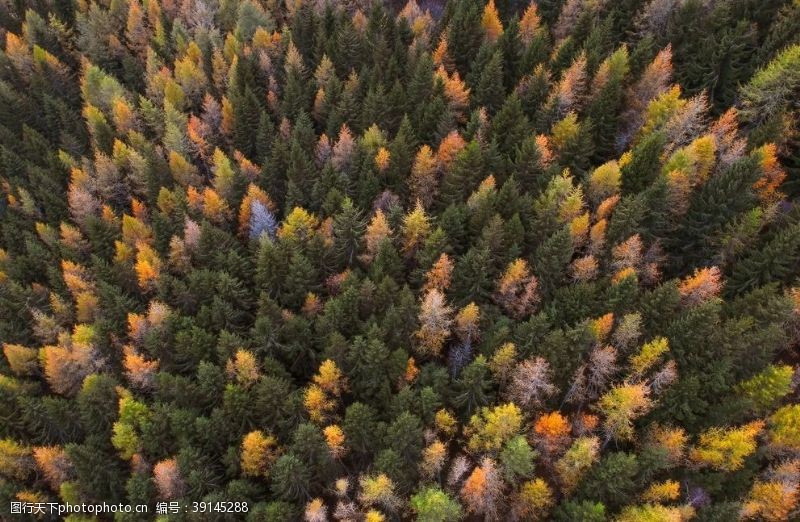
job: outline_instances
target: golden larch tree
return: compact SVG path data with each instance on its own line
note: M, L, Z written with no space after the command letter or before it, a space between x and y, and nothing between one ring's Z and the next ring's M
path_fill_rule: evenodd
M485 36L488 41L492 43L496 42L499 37L503 34L503 26L497 9L494 0L489 0L484 9L481 21L481 25L484 31Z

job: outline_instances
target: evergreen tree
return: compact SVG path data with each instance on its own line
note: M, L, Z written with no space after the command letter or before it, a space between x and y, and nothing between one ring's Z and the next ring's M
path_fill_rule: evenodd
M785 281L787 277L791 277L792 271L796 265L800 254L800 225L792 224L777 234L759 249L754 251L734 264L729 283L726 290L732 295L757 287L772 281Z
M474 101L475 105L484 107L488 110L490 114L494 114L502 105L504 96L503 77L503 59L501 51L498 49L491 54L491 57L486 65L480 69L480 73L474 87Z
M512 93L504 102L500 110L492 121L492 137L497 141L499 150L501 154L505 155L507 164L513 155L518 144L523 142L529 133L529 123L525 115L522 110L522 106L518 97Z
M333 229L340 262L346 266L353 265L359 250L359 245L365 229L365 226L359 212L353 205L352 201L347 198L344 199L340 213L334 218Z
M466 2L456 2L448 3L449 16L447 26L447 37L449 53L453 58L457 68L463 75L470 71L470 66L473 58L481 44L482 37L481 22L482 4L475 0L470 0Z
M444 204L455 204L462 203L482 178L485 171L483 154L479 144L473 140L458 153L446 171L443 178L440 193L440 198Z

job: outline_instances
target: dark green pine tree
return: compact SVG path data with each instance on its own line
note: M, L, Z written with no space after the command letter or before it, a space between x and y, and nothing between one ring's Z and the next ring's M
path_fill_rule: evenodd
M722 173L713 177L692 196L689 209L672 241L672 251L683 259L682 266L693 267L712 263L715 254L714 245L709 240L717 236L725 225L757 204L757 199L751 188L759 177L761 172L757 161L753 158L747 157L736 162Z
M257 73L251 61L241 56L236 68L229 90L229 98L233 107L234 125L232 135L234 146L243 153L250 158L255 158L255 150L262 107L257 93L261 92L258 88Z
M234 147L249 158L256 158L262 108L258 101L258 98L252 88L246 86L241 91L231 95L231 103L233 107L234 115L234 125L232 136Z
M265 165L269 160L273 142L275 137L275 127L267 112L262 110L259 117L258 128L255 143L255 159L259 165Z
M451 14L447 23L447 35L449 52L455 63L463 78L471 69L473 60L481 45L483 37L483 31L481 25L481 17L483 9L483 2L477 0L449 1L446 10Z
M447 101L444 95L442 82L438 82L434 88L434 96L426 103L422 103L418 108L415 115L415 128L419 136L424 136L433 141L441 140L452 128L454 119L451 111L449 110Z
M367 337L359 336L354 339L352 347L347 359L348 376L350 376L353 395L358 400L377 408L390 402L392 389L390 383L395 382L392 373L389 363L391 353L381 340L372 336Z
M400 80L395 80L385 99L382 99L384 115L380 125L382 129L388 132L390 135L398 131L404 116L409 112L408 101L403 85Z
M157 497L157 491L149 475L141 473L134 473L126 482L126 497L128 502L132 504L154 504Z
M295 502L304 501L310 497L312 488L312 473L308 466L297 456L291 453L287 453L278 458L271 470L271 492L276 496L289 502Z
M564 3L564 0L542 0L537 2L538 13L541 15L542 21L549 26L553 26L558 18L559 14Z
M313 162L304 149L296 142L292 142L289 154L286 174L287 178L287 185L285 205L286 210L297 206L304 207L309 207L311 202L311 185L314 173L314 167Z
M417 267L416 274L412 274L409 278L414 283L421 283L424 273L431 269L442 253L450 254L452 250L449 244L448 238L444 230L439 226L425 239L423 246L415 254L415 258L417 262Z
M526 72L520 69L521 57L523 50L523 45L519 37L519 20L515 16L509 23L500 37L497 42L497 46L503 54L503 64L504 78L503 80L506 91L512 91L516 85L520 75Z
M287 188L287 171L289 163L290 149L290 141L282 137L278 137L274 141L270 151L270 158L263 164L260 177L260 185L265 188L270 197L282 208L286 200ZM291 211L291 207L287 210Z
M575 493L575 500L598 501L612 510L616 510L625 505L638 487L637 476L640 470L636 455L622 452L613 452L606 456L597 464L591 468Z
M502 106L505 95L505 90L503 84L503 56L501 50L497 49L492 53L491 57L485 67L481 68L476 82L474 85L473 105L485 107L491 116Z
M776 54L785 49L793 44L800 43L800 5L793 3L790 5L784 5L776 15L775 20L769 27L769 32L762 44L759 50L759 57L758 62L762 64L767 63L774 58Z
M388 148L390 155L390 164L386 175L387 179L386 186L395 193L402 197L405 196L407 189L406 179L410 174L417 146L417 137L409 117L404 115L398 131Z
M301 112L308 111L312 92L310 92L310 83L307 79L307 72L299 67L291 66L286 74L286 81L283 93L281 99L282 102L281 109L283 116L291 119L298 117Z
M314 51L317 33L316 28L320 22L317 16L316 10L309 4L304 3L300 7L298 11L291 21L291 33L292 41L302 56L304 60L310 60L314 55Z
M314 149L315 137L310 119L305 112L300 114L295 123L287 159L286 172L286 199L285 208L289 211L296 206L309 208L312 202L311 197L316 170L311 155Z
M399 465L394 471L393 475L403 489L407 491L411 491L418 478L418 463L420 459L424 443L423 434L423 428L419 418L408 411L404 411L392 422L387 427L385 438L385 444L399 459Z
M511 166L518 144L522 143L530 133L530 124L522 109L522 104L516 93L512 93L504 101L502 107L492 120L491 127L491 137L497 142L499 151L506 165L506 170Z
M81 486L81 491L87 498L116 503L123 502L125 497L124 486L125 467L124 463L118 456L116 451L111 445L109 438L101 437L97 435L89 435L81 443L69 444L65 449L77 479Z
M599 290L599 285L592 283L580 283L560 287L554 292L552 301L548 303L546 309L555 324L575 324L587 317L599 316L606 311L607 307Z
M521 214L527 213L530 207L528 198L523 198L520 187L515 175L512 174L502 185L497 196L497 210L504 219L508 219L515 215L519 218Z
M613 12L599 21L594 21L592 28L583 44L587 60L587 69L590 73L596 71L600 63L606 55L612 52L618 40L614 36L615 13Z
M340 266L348 267L354 264L360 248L361 239L367 226L359 209L355 207L349 198L345 198L342 203L340 212L334 216L333 225L333 230L335 245Z
M445 173L441 183L440 196L443 206L463 203L485 176L486 172L484 162L483 153L479 143L473 139L457 155Z
M670 348L676 364L687 369L684 376L665 393L657 410L653 412L652 418L657 421L681 415L683 424L690 430L696 430L713 425L716 420L711 417L713 403L720 397L724 397L730 393L733 379L731 373L734 362L729 352L731 348L729 335L743 335L741 324L735 326L733 322L722 323L720 316L721 311L719 303L711 301L682 312L667 324L664 334L670 341ZM733 328L726 333L725 328Z
M451 204L445 208L439 217L438 222L439 226L444 230L455 253L459 255L463 254L466 248L468 239L467 234L468 208L464 204Z
M538 195L547 185L550 179L547 172L543 169L541 152L537 144L534 136L529 136L521 141L517 149L513 169L515 177L519 182L520 188L523 193L527 193L534 196Z
M580 40L576 35L570 34L553 50L554 55L552 59L552 63L550 67L550 71L554 78L558 78L562 72L570 66L578 56L582 50L582 46ZM584 15L580 20L587 20Z
M759 248L754 248L744 257L735 263L726 284L726 292L732 296L771 282L786 282L792 278L800 261L800 225L796 222L779 231L769 240Z
M488 264L486 269L490 277L500 272L508 264L509 246L504 233L505 223L498 213L495 213L496 198L491 198L483 208L478 208L476 213L471 216L470 225L473 236L478 236L476 247L488 251Z
M614 212L609 222L606 237L606 241L608 245L615 245L638 233L642 233L645 231L644 222L647 216L647 197L643 194L624 196L615 208Z
M312 494L319 494L328 482L333 478L336 471L336 465L327 446L320 427L308 422L298 426L294 433L289 452L297 456L311 472L310 488Z
M545 240L537 250L532 267L539 280L539 287L544 295L550 295L562 282L566 274L567 267L572 257L574 250L569 230L565 227Z
M660 132L655 132L647 135L634 148L632 152L632 160L621 168L622 188L623 193L630 194L641 192L655 180L661 170L661 156L666 143L666 136Z
M303 303L308 292L315 289L318 270L298 248L294 248L289 260L288 269L285 279L282 284L284 291L283 301L286 305L299 308Z
M491 403L494 397L492 390L489 366L484 357L480 356L465 366L454 383L454 395L452 401L458 409L463 419L468 419L479 409Z
M695 54L686 57L684 67L678 66L678 78L684 82L689 93L707 90L710 101L717 110L732 104L737 93L739 85L744 82L751 76L753 67L752 60L757 54L758 46L757 33L749 20L740 20L735 23L727 16L722 14L716 15L716 9L711 18L718 24L714 31L713 36L704 38L699 44L709 49L709 53Z
M361 115L361 128L368 129L372 124L382 125L386 118L386 114L391 106L387 104L387 94L384 85L380 83L375 86L368 89L367 94L364 100Z
M532 40L522 51L518 68L519 77L531 73L540 64L546 63L549 59L551 51L550 33L545 30L540 30L534 36Z
M581 501L569 500L559 504L553 514L555 522L570 522L576 520L580 520L586 522L602 522L607 519L605 507L602 503L595 501Z
M394 281L401 282L403 275L404 264L399 252L392 242L388 239L382 241L374 258L370 266L369 274L371 279L375 281L380 281L387 277Z
M594 147L594 155L593 159L595 163L601 163L604 159L612 156L616 149L616 144L615 140L619 125L619 117L624 99L624 81L629 70L627 51L619 50L608 58L608 77L605 84L598 92L594 93L586 113L593 123L592 131Z
M434 84L434 79L431 71L433 68L433 62L431 56L427 53L422 53L410 66L411 75L406 88L406 96L409 101L410 108L414 111L419 110L419 105L426 102L433 94Z
M460 305L466 304L472 301L478 302L487 300L491 293L493 281L488 271L490 267L490 252L486 249L471 247L464 256L457 261L453 273L453 296L454 302Z
M363 39L358 31L354 28L351 20L345 16L340 16L334 37L329 42L329 55L336 65L337 71L342 77L346 77L352 70L359 70L361 63L361 57L365 55Z
M357 463L366 464L368 460L378 449L376 441L382 440L385 425L379 421L377 411L369 405L359 402L355 402L347 407L342 425L349 447L354 451L354 458Z
M747 79L752 72L752 60L757 54L758 45L756 32L747 20L735 20L731 12L731 6L728 2L719 4L709 11L700 0L691 0L680 7L676 12L668 28L668 37L672 45L675 76L688 93L692 94L707 90L710 100L715 107L723 107L731 102L739 83ZM696 53L697 48L707 49L705 53Z

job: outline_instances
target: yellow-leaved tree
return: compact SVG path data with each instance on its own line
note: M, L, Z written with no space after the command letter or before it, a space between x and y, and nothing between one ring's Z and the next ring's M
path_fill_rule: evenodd
M634 432L633 421L650 410L653 404L650 398L650 390L644 383L637 384L624 384L614 387L599 399L598 407L605 417L604 422L604 429L607 440L613 439L626 440L633 438Z
M757 448L756 436L763 431L764 421L755 421L737 428L712 428L702 433L697 445L689 453L689 460L700 467L709 467L717 470L730 472L740 469L744 463L744 459L751 455Z
M503 27L494 0L489 0L484 9L481 21L481 25L484 31L484 34L487 40L492 43L496 42L503 33Z
M420 328L415 333L417 340L417 351L422 355L435 357L440 355L445 342L449 336L453 319L453 310L446 302L443 294L438 289L432 289L427 292L421 303L419 315Z
M241 452L240 465L245 475L255 478L265 478L269 476L270 468L279 455L279 448L277 439L273 435L257 430L246 434L241 443Z
M521 431L523 418L520 408L515 403L508 403L491 408L485 407L471 417L469 425L465 429L465 434L469 437L468 444L469 449L476 452L483 452L497 450L506 442Z
M415 206L412 211L405 215L403 219L402 228L403 250L407 256L412 257L423 243L431 231L431 226L429 217L425 213L422 203L418 199Z
M497 283L497 287L494 296L496 302L515 319L521 319L530 314L541 299L538 293L538 279L531 274L527 261L523 259L516 259L510 263Z
M589 437L580 437L576 439L563 456L555 463L555 469L560 482L562 491L567 494L571 492L577 485L583 476L599 457L600 449L600 440L596 437L593 436Z

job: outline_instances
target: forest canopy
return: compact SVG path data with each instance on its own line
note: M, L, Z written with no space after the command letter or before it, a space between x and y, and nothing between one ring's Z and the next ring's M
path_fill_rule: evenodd
M6 520L56 520L56 516L11 516L11 503L108 503L150 506L149 515L115 514L114 520L384 521L795 521L800 514L800 103L800 3L796 0L409 0L407 4L359 0L20 0L0 2L0 517ZM155 505L240 502L247 512L156 515ZM70 522L106 519L70 514Z

